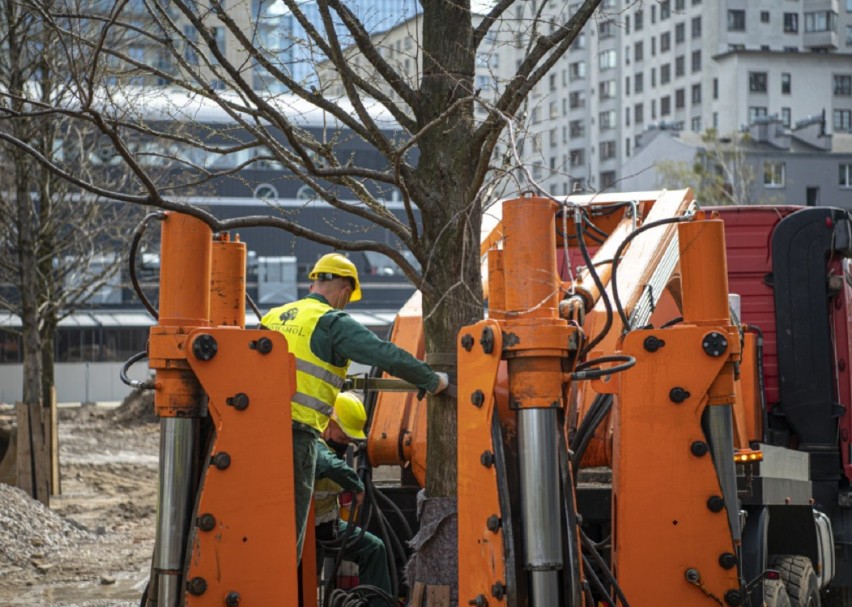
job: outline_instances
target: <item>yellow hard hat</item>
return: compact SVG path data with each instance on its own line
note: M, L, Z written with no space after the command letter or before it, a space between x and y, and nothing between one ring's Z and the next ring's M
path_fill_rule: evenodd
M361 440L367 438L363 430L366 422L366 412L363 404L356 396L348 392L340 392L337 396L335 401L333 413L331 419L333 419L347 436L353 439Z
M350 300L352 302L358 302L361 298L361 292L357 269L353 262L343 255L339 253L329 253L320 258L308 275L310 280L316 280L319 278L330 278L321 275L331 275L337 277L347 277L354 279L354 288Z

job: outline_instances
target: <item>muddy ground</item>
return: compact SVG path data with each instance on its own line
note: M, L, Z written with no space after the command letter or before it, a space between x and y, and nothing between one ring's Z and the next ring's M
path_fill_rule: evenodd
M116 409L92 406L60 408L59 434L62 495L52 498L50 510L9 485L0 484L0 606L125 607L138 605L147 580L155 532L159 427L147 403L136 397ZM9 425L15 413L10 407L0 408L0 423Z

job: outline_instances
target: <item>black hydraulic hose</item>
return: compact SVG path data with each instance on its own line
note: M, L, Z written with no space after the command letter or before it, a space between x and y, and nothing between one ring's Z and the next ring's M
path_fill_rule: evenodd
M584 231L585 215L581 212L575 223L578 244L585 263L592 278L603 300L606 312L606 321L604 326L595 338L593 339L584 346L580 354L581 358L591 351L593 347L602 341L612 326L613 318L612 306L605 288L595 268L585 244Z
M611 569L606 561L597 550L595 544L585 533L581 528L580 533L581 541L605 575L621 603L622 607L629 607L629 604L614 576Z
M653 228L669 224L682 222L691 219L691 215L667 218L647 223L630 233L619 246L614 256L614 260L612 268L612 276L611 280L613 296L618 313L622 323L622 333L626 333L631 330L630 321L625 312L619 297L618 292L617 272L623 252L627 245L636 237L640 234Z
M148 357L146 350L133 355L125 362L120 371L119 376L123 383L135 389L152 389L155 387L153 381L147 380L143 381L137 380L132 380L128 377L127 373L130 367L137 362Z
M582 554L582 558L587 579L589 579L598 591L602 599L611 607L617 607L616 604L609 595L603 583L597 576L591 564L586 556Z
M390 498L380 491L376 491L375 494L383 501L385 505L389 506L391 509L397 516L404 529L407 539L412 538L414 534L403 513L401 510Z
M611 355L600 357L578 364L572 374L572 379L579 380L597 379L609 375L622 372L634 366L637 360L634 357L627 355ZM615 362L622 363L611 367L597 367L594 365Z
M571 449L573 453L572 460L572 465L574 469L579 469L579 467L589 442L594 435L598 427L606 417L612 406L613 398L611 394L602 394L596 396L589 411L582 421L578 430L572 442ZM578 476L575 476L575 484Z
M675 325L680 323L684 320L682 316L678 316L662 324L660 328L663 329L668 328Z
M158 311L153 306L144 294L139 284L136 272L136 255L140 241L147 227L148 222L152 219L164 220L166 216L165 212L160 211L147 214L135 228L132 238L129 261L129 272L132 285L135 292L144 306L156 321L159 317Z

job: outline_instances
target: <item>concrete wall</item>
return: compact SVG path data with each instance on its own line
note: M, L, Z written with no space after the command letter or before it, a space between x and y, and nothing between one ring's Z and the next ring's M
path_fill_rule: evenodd
M121 401L132 390L120 380L119 375L123 363L114 363L58 363L55 367L55 373L58 402L69 402L73 403ZM22 365L12 365L0 365L0 403L12 404L22 398ZM149 372L146 361L141 361L130 369L128 374L131 379L140 380L146 379Z

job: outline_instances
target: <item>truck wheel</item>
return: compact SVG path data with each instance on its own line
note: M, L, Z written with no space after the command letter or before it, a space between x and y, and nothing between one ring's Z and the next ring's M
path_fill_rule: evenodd
M764 580L764 607L791 607L791 601L782 581L780 580Z
M771 568L779 571L790 599L792 607L820 607L821 603L818 585L818 581L811 562L809 558L797 555L780 555L773 558Z

